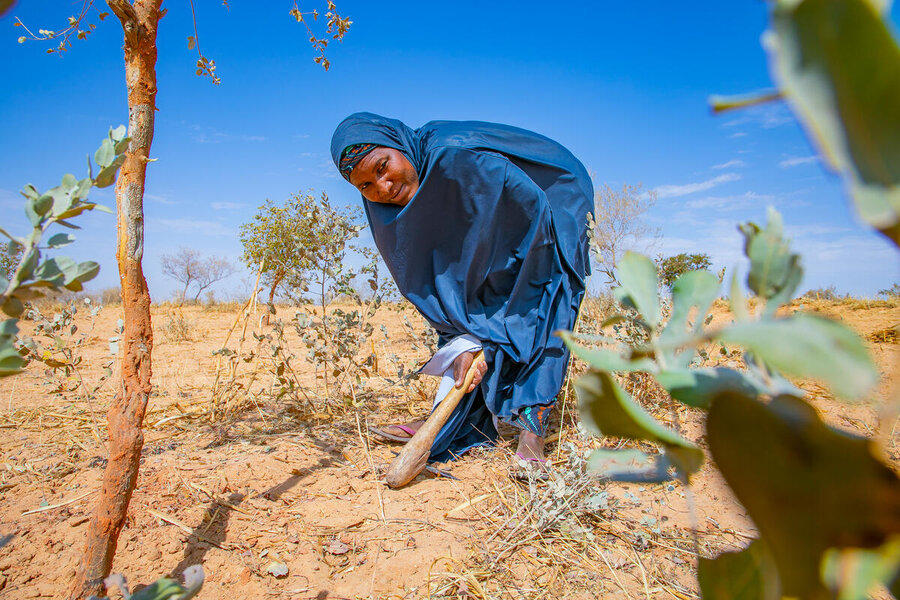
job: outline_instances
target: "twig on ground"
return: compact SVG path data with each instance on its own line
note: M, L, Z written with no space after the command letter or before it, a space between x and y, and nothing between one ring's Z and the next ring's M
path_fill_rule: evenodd
M95 489L84 493L78 496L54 505L50 505L27 511L22 513L22 516L43 512L63 507L74 503L98 491L99 490Z

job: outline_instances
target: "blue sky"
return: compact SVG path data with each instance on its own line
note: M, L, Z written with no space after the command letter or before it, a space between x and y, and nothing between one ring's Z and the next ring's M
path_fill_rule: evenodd
M156 131L145 197L146 231L145 270L155 301L168 298L177 285L161 275L160 255L183 245L237 260L241 252L238 229L267 197L279 202L299 190L325 191L340 204L359 204L359 195L336 174L328 152L332 130L348 113L365 110L399 118L414 128L432 119L475 119L507 123L538 131L567 145L595 175L595 183L642 185L659 193L647 220L664 234L652 253L707 252L718 267L738 265L742 249L736 223L752 219L763 222L768 204L780 209L808 270L801 290L835 284L839 291L871 296L895 282L900 260L888 244L859 224L838 180L823 168L785 105L778 103L715 117L706 103L709 94L734 94L772 87L759 39L766 26L766 5L759 1L678 3L668 2L569 2L552 11L548 4L528 1L380 3L338 0L339 11L354 20L345 42L329 46L330 72L314 64L305 29L290 17L291 0L211 2L195 1L201 48L217 64L221 86L194 75L196 56L186 46L193 31L188 0L168 0L168 15L160 22ZM0 131L0 222L16 232L26 231L18 190L28 182L46 190L68 171L82 177L87 153L92 153L109 126L127 122L121 28L113 16L62 56L48 55L42 42L17 43L16 16L32 28L59 29L82 2L22 1L0 21ZM103 267L93 289L116 285L114 216L100 213L83 217L77 243L65 249L73 258L98 260ZM239 273L216 287L220 297L246 292L248 284ZM114 199L110 189L95 192L95 199L112 207Z

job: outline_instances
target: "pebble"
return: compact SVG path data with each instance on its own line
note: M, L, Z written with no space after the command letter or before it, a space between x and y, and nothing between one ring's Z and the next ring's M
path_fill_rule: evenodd
M84 523L90 520L90 515L76 515L69 518L67 522L70 527L75 527Z

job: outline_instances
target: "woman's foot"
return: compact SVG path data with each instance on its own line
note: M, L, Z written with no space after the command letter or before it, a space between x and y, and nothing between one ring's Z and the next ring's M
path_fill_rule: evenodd
M520 433L518 445L514 460L517 459L532 462L532 461L542 463L546 461L544 453L544 448L545 442L543 438L528 430L523 429Z

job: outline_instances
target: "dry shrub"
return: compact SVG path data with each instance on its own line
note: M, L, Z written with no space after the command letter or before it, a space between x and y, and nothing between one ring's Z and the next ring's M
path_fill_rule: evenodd
M594 334L599 333L602 323L610 316L619 310L618 303L611 293L608 292L597 295L587 295L584 299L581 306L578 319L575 330L579 333Z
M179 310L169 312L166 319L161 326L160 329L166 341L174 343L181 342L193 341L194 324L183 316L185 315Z
M894 326L875 331L867 335L866 339L871 342L877 343L898 344L898 326Z

